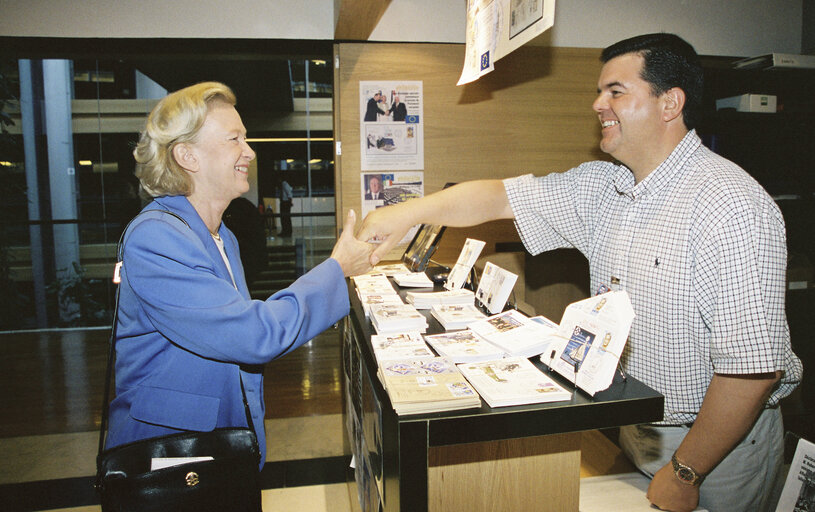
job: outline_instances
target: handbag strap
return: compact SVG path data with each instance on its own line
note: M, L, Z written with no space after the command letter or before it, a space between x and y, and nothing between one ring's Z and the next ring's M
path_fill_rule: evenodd
M120 278L120 273L123 262L123 248L125 236L133 223L140 215L151 212L160 212L168 214L174 217L191 229L188 223L182 217L175 213L166 209L150 209L139 212L128 224L123 231L117 245L117 263L114 272L113 282L117 284L117 288L114 301L114 310L109 341L109 347L103 396L102 413L98 445L97 463L104 449L109 416L109 412L111 387L114 371L115 348L118 319L119 301L121 289Z

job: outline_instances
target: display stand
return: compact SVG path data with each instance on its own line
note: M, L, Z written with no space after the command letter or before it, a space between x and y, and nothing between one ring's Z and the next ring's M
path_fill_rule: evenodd
M481 408L430 414L397 416L376 374L377 368L370 342L372 327L365 316L351 284L349 289L352 309L344 324L343 356L344 394L344 421L346 453L354 456L355 469L349 471L349 491L353 503L359 502L361 510L375 512L477 510L549 510L561 512L578 511L581 431L639 423L659 421L663 414L663 396L630 376L625 381L618 375L611 387L592 398L581 392L576 392L570 401L492 408L482 402ZM444 332L437 321L428 313L429 333ZM570 382L557 381L572 390ZM546 368L533 358L536 365Z

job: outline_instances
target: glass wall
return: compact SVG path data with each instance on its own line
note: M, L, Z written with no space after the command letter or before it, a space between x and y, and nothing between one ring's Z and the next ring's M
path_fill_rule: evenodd
M253 222L263 225L263 262L250 287L254 296L263 297L327 257L334 242L334 181L331 101L333 76L329 44L261 44L262 49L247 50L246 41L167 41L168 52L137 41L115 40L115 51L97 43L58 40L41 41L30 51L16 38L0 38L12 42L0 56L0 295L0 330L106 325L110 323L115 288L111 281L118 239L130 219L147 203L139 194L132 152L146 116L160 97L171 91L205 80L223 81L235 91L250 143L258 155L250 176L250 192L245 196ZM280 200L283 180L292 186L292 233L280 236Z

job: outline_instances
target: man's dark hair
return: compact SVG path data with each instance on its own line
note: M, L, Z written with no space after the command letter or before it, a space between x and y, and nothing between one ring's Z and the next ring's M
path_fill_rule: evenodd
M698 54L690 44L676 35L667 33L654 33L634 37L616 43L604 49L600 58L601 62L605 63L614 58L625 54L634 53L641 55L644 61L641 77L650 84L654 95L658 96L674 87L678 87L684 91L686 99L683 111L683 121L688 130L695 128L699 120L703 90L703 72Z

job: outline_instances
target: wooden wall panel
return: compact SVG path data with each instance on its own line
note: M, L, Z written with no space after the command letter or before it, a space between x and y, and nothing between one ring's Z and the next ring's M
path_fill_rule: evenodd
M338 213L344 216L350 207L360 212L359 80L422 80L424 101L425 194L440 190L445 183L482 178L504 178L530 172L538 175L565 170L584 161L604 157L597 148L599 140L599 124L591 108L600 67L598 49L535 47L522 48L496 63L496 71L471 84L456 87L464 57L464 46L460 44L378 43L340 43L334 46L340 67L335 70L335 138L342 143L342 155L336 159ZM493 251L493 242L519 240L511 222L495 222L476 228L448 229L435 259L454 261L466 236L481 237L489 242L486 252ZM394 252L394 258L403 252L401 248Z

